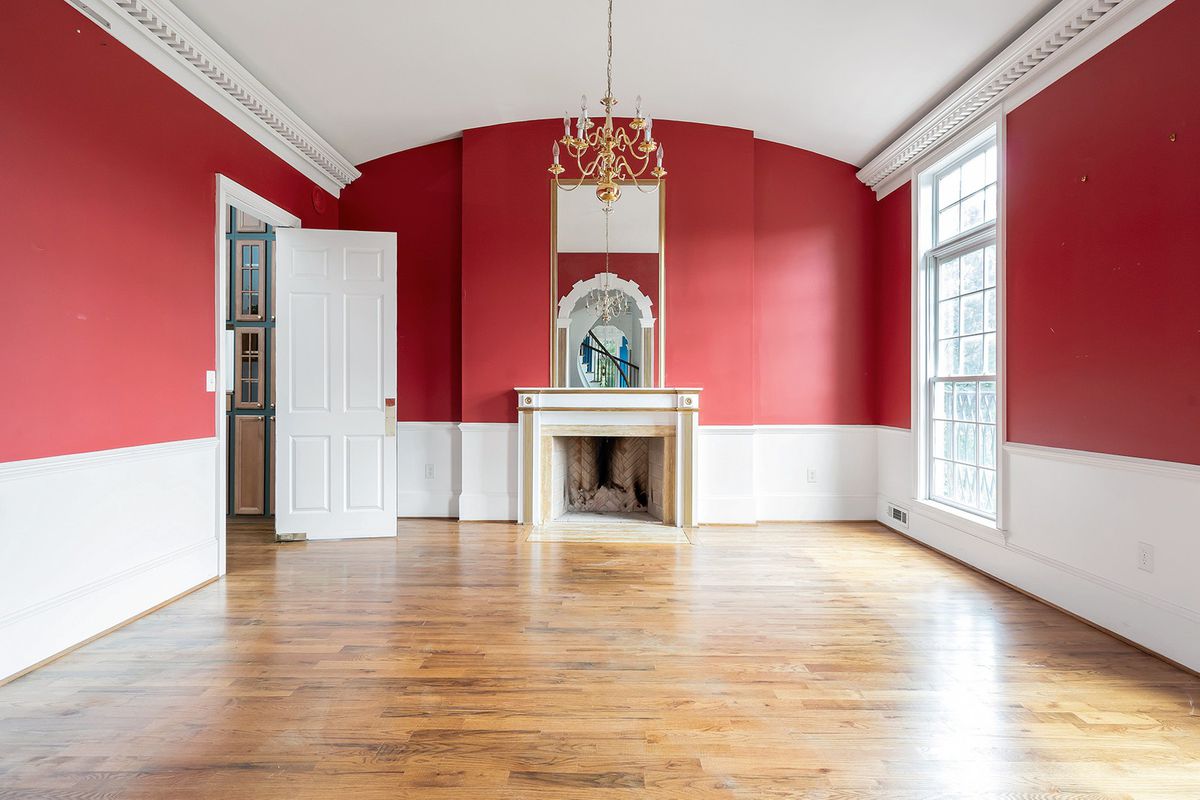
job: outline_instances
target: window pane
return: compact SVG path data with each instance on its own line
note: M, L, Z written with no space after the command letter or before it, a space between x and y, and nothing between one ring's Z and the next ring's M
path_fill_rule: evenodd
M983 188L986 184L986 155L981 152L966 162L962 167L962 194L966 196Z
M953 423L947 422L935 421L933 424L933 437L932 456L949 459L953 457Z
M992 381L986 381L979 384L979 420L983 422L992 423L996 423L996 383Z
M960 196L959 182L960 176L960 171L956 169L939 178L937 190L939 210L944 209L950 204L956 202Z
M953 384L949 382L935 383L933 402L933 416L937 419L948 420L953 418Z
M980 444L979 465L994 468L996 464L996 427L991 425L980 425Z
M954 465L946 461L935 459L933 463L933 473L931 481L931 492L934 496L953 500L953 469Z
M991 146L985 153L986 175L986 181L988 184L997 182L997 147Z
M976 474L978 470L974 467L958 464L955 467L955 479L954 498L963 505L970 507L976 507Z
M965 375L977 375L984 374L983 336L976 335L963 338L960 346L961 368L958 374Z
M981 191L969 196L961 202L961 218L960 231L967 231L985 222L985 193Z
M958 234L960 229L959 224L959 205L954 205L939 213L938 222L938 234L937 238L939 242L943 242L952 237Z
M954 339L939 341L938 348L938 360L936 372L938 376L953 376L959 374L959 339Z
M972 382L961 382L955 384L955 396L954 419L964 421L974 421L976 417L976 384Z
M994 288L987 290L984 294L984 318L983 323L985 331L995 331L997 326L996 319L996 291Z
M961 423L955 423L955 447L954 460L972 464L976 463L977 455L976 445L977 441L977 426L972 423Z
M966 293L980 290L984 288L984 254L982 249L965 254L961 258L961 292Z
M987 188L985 192L984 213L984 221L991 221L996 219L997 213L996 205L997 201L997 187L993 185Z
M977 506L989 514L994 514L996 510L996 474L994 470L979 470L978 502Z
M984 284L987 288L996 286L996 245L988 245L984 250Z
M939 293L939 298L949 298L959 295L959 263L958 259L952 259L942 263L938 267Z
M968 335L982 333L984 329L984 294L978 292L961 298L961 331L963 335Z
M959 300L953 299L938 303L938 334L939 338L957 337L960 333L959 312Z
M984 353L982 374L995 375L997 371L996 362L997 358L996 347L996 333L989 333L984 336Z

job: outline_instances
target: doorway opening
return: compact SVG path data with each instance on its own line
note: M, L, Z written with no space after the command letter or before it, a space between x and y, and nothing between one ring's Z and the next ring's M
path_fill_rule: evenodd
M271 517L274 512L275 371L275 303L274 299L275 237L274 227L240 208L230 206L227 227L229 297L226 302L225 348L233 375L225 393L228 477L227 500L230 515L241 517Z

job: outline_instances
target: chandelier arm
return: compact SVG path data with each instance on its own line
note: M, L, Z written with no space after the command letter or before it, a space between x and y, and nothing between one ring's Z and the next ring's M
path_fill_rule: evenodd
M576 190L582 185L586 179L582 177L575 182L574 185L568 186L567 182L561 181L556 175L554 180L557 187L564 191L569 192Z

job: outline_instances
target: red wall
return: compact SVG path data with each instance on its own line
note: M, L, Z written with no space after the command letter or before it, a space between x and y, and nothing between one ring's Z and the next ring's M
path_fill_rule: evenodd
M549 383L550 302L549 256L550 196L548 173L550 143L561 134L561 120L541 120L465 130L463 138L462 293L462 414L464 422L516 422L516 399L512 389L517 386L545 386Z
M706 424L873 423L875 329L872 312L874 208L871 194L855 179L853 167L805 151L755 140L747 130L660 120L655 129L668 148L665 314L668 385L705 387L703 419ZM401 299L401 386L409 386L412 396L401 401L401 418L433 421L454 413L466 422L515 422L514 385L544 385L549 379L549 216L548 145L561 130L558 119L468 129L461 140L394 154L360 166L364 176L345 191L341 204L342 227L395 230L400 233L401 281L412 293ZM654 286L656 265L649 261L645 276L633 276L641 285ZM453 356L444 349L456 324L462 334ZM565 255L562 268L594 274L594 265L577 266ZM456 197L447 185L461 174L461 195ZM764 335L774 323L786 335ZM460 407L450 401L459 380ZM461 250L451 241L461 231Z
M875 420L877 424L901 428L911 428L911 283L913 254L912 249L912 199L911 184L906 183L875 204L876 252L876 300L875 305L876 335L875 366L877 379Z
M702 387L701 418L703 424L751 424L754 420L754 202L755 198L754 139L750 131L715 126L655 120L655 132L666 148L667 182L665 233L665 354L667 386Z
M63 2L11 3L0 27L0 171L8 187L0 200L0 230L5 244L0 297L0 371L7 377L0 413L0 462L214 435L214 398L205 391L204 372L215 367L214 295L215 173L222 173L300 216L306 226L337 227L337 201L328 197L324 216L313 211L312 183Z
M755 286L753 323L756 339L755 367L757 399L754 421L764 424L870 424L874 423L875 273L873 258L875 197L856 177L854 166L788 146L757 140L754 147L755 189Z
M1011 441L1200 464L1200 227L1200 104L1197 99L1200 53L1193 40L1200 29L1200 2L1176 2L1009 114L1007 127L1008 433Z
M659 306L658 289L659 257L657 253L610 253L609 258L609 268L612 273L622 278L637 283L642 293L651 298L653 314L657 315ZM564 295L578 281L590 279L605 270L605 253L559 253L558 260L559 293Z
M364 174L343 191L340 202L340 222L344 229L397 231L398 242L398 326L397 417L404 421L457 421L462 419L461 278L462 252L462 139L454 139L389 155L358 166Z

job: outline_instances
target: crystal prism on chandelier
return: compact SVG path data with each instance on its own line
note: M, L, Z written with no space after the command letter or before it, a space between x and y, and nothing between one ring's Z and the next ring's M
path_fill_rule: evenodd
M642 192L652 192L658 189L667 172L663 167L663 146L652 137L653 122L649 115L643 116L641 110L641 96L637 98L634 116L627 128L613 124L613 108L618 102L612 91L612 57L613 45L612 26L613 0L608 0L608 53L606 93L601 102L605 109L604 122L599 127L589 118L586 95L582 101L573 136L569 114L564 114L564 136L552 145L553 164L548 168L557 186L571 192L587 181L595 180L597 198L608 207L620 198L622 182L631 182ZM559 177L565 170L560 161L560 144L565 147L568 157L575 161L580 177L561 182Z

